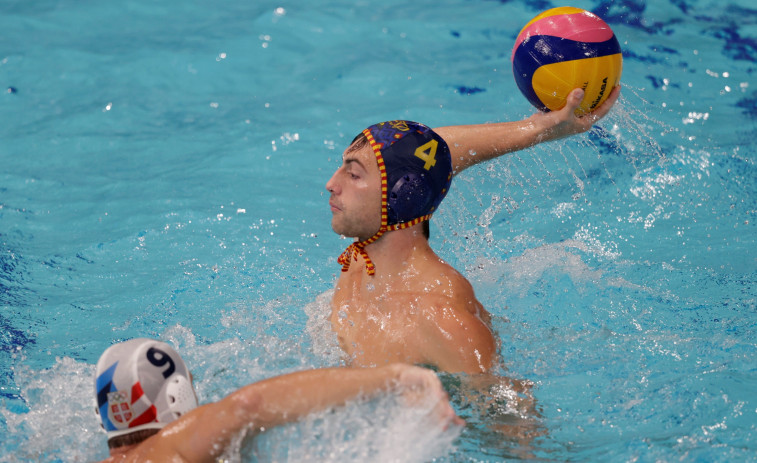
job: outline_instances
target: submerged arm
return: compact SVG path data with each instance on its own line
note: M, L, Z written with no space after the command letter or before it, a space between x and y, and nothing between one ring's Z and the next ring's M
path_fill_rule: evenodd
M558 111L537 113L524 120L511 122L441 127L433 129L448 143L452 156L453 172L457 174L466 168L481 162L512 152L530 147L542 142L555 140L588 131L599 120L607 114L619 96L620 87L616 87L605 102L593 112L578 118L574 112L579 107L584 91L580 89L573 90L568 97L566 106Z

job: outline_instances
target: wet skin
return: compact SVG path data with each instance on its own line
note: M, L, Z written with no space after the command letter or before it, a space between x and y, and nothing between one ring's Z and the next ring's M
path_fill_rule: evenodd
M398 362L432 365L446 371L476 373L487 371L491 366L496 347L488 322L489 315L477 300L468 281L435 254L424 237L420 225L387 233L365 248L376 266L376 275L366 275L362 256L340 275L332 302L331 321L341 346L354 365L369 366ZM379 173L374 154L368 146L356 151L346 150L341 166L327 184L332 214L332 228L338 233L364 240L374 235L379 228L381 206Z

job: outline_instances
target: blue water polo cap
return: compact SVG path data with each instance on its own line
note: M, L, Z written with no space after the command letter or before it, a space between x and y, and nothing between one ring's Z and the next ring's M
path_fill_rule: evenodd
M407 228L429 219L448 192L453 174L450 150L446 142L430 128L420 123L403 120L393 120L372 125L362 132L368 141L376 157L381 179L381 195L382 201L381 226L375 235L363 241L357 241L349 246L338 259L343 271L347 271L352 260L361 255L365 261L366 272L370 275L375 274L375 268L364 247L378 240L385 232Z
M386 222L382 221L382 225L390 226L413 221L417 219L427 220L436 209L448 192L452 176L452 168L450 151L446 142L430 128L417 122L398 120L373 124L363 132L367 136L376 156L381 171L383 163L385 170L385 176L382 172L382 188L386 188L385 206Z

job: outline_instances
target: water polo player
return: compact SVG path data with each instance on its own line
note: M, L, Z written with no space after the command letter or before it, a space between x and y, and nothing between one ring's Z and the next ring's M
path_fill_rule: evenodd
M216 462L241 431L253 435L271 427L294 421L316 411L341 405L358 397L370 397L384 391L395 390L413 397L425 397L433 407L432 416L443 426L463 424L453 411L439 380L432 371L404 364L395 364L379 368L337 368L308 370L275 377L245 386L217 402L198 407L190 372L177 352L165 343L150 339L140 338L113 345L103 353L96 366L95 391L98 413L107 436L111 456L105 461L159 461Z
M611 109L619 94L619 88L595 111L580 118L574 113L584 95L582 89L573 90L564 109L547 113L537 113L522 121L445 127L432 130L419 122L391 121L373 125L361 132L344 152L342 164L326 184L332 216L332 228L339 234L357 239L337 259L342 268L333 295L330 320L342 348L354 364L368 366L400 361L433 366L451 372L484 373L492 367L496 354L496 344L489 325L489 315L476 298L472 286L462 275L436 255L428 243L428 221L448 191L452 176L473 165L527 147L587 131Z

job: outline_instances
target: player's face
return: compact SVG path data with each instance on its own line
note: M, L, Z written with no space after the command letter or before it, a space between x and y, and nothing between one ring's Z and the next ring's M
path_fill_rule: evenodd
M327 183L326 188L331 194L329 202L332 213L332 229L339 234L364 240L370 238L379 230L381 223L381 185L379 169L375 155L369 145L351 152L345 151L342 164Z

